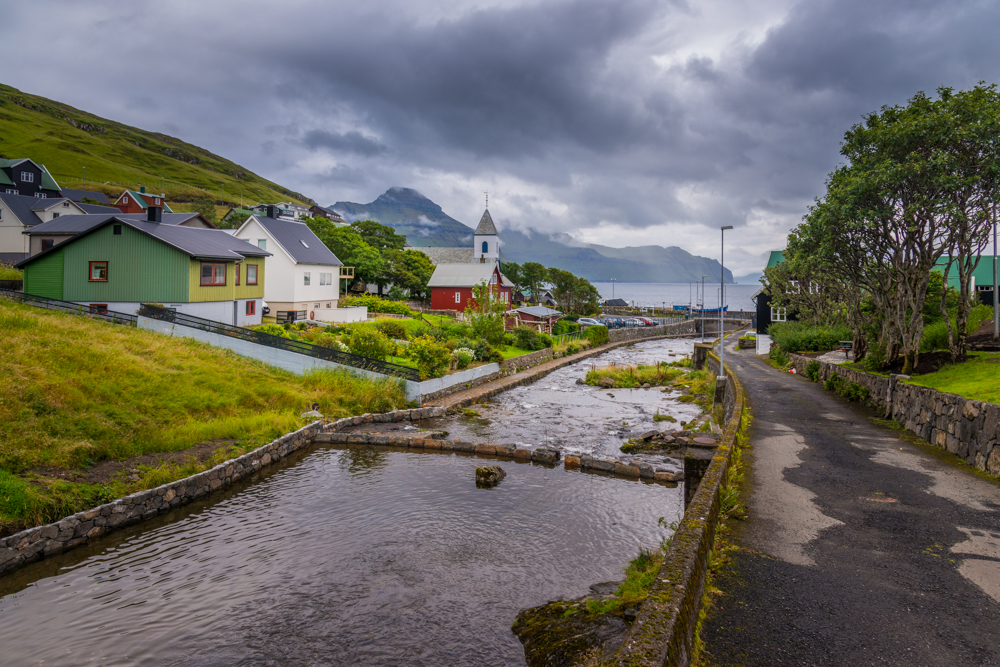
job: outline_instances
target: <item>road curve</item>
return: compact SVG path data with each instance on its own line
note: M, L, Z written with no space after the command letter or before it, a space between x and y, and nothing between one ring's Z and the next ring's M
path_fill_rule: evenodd
M753 416L747 484L749 519L736 523L735 539L740 548L717 580L722 591L702 629L704 665L882 665L933 666L1000 665L1000 486L926 453L893 431L873 424L866 411L800 376L779 372L747 352L739 352L727 345L727 362L744 383Z

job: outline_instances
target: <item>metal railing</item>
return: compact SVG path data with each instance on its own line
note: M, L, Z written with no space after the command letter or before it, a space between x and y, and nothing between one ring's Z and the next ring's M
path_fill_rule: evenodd
M307 319L307 310L302 310L300 311L277 311L275 315L277 323L283 323L288 322L293 323L297 321Z
M415 369L325 347L261 332L246 328L234 326L177 312L172 309L142 303L139 310L139 316L151 318L243 340L277 349L280 349L360 369L413 381L419 381L419 372Z
M8 290L17 291L19 292L23 290L23 280L0 280L0 289Z
M86 305L38 296L12 290L0 289L0 296L34 306L67 313L88 316L111 323L135 326L137 321L136 315L107 310Z
M587 336L584 330L570 332L565 334L553 335L551 337L554 345L573 340L588 340Z

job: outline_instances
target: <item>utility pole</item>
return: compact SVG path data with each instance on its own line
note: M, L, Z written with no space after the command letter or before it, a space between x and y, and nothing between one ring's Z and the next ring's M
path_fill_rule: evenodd
M83 169L84 178L83 179L83 188L85 191L86 187L86 166L84 166Z
M994 323L994 331L993 336L994 340L1000 340L1000 306L1000 285L998 285L998 277L1000 277L1000 272L998 272L998 260L997 253L998 249L997 240L997 223L996 208L994 205L994 240L993 247L994 251L993 260L993 301Z
M705 290L704 281L707 275L703 275L701 278L702 285L701 304L700 303L701 311L701 318L702 322L701 327L701 334L702 342L704 342L705 332Z
M723 316L724 294L724 232L727 230L733 230L733 225L721 226L720 263L720 358L720 377L725 377L724 360L724 321Z

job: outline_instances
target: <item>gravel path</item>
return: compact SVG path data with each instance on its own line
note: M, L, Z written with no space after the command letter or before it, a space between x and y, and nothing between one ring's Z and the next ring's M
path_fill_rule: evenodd
M1000 487L924 452L892 431L873 424L867 412L802 377L776 371L747 351L739 352L727 347L727 360L745 385L754 419L747 486L750 517L736 530L737 552L718 580L723 593L702 630L708 665L882 665L931 666L1000 665Z

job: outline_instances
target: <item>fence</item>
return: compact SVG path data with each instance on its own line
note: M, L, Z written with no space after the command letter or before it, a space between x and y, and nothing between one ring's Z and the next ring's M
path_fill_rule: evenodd
M0 289L8 290L17 291L19 292L23 290L23 280L0 280Z
M566 334L556 335L552 335L552 341L554 345L573 340L587 340L587 336L583 330L572 332Z
M145 317L227 336L274 348L292 352L342 365L419 382L419 372L415 369L300 341L293 340L282 337L179 313L171 309L145 304L141 304L139 315Z
M0 296L31 305L57 311L81 315L85 315L111 323L135 326L137 321L136 315L101 309L70 302L22 293L22 292L5 289L0 289Z

